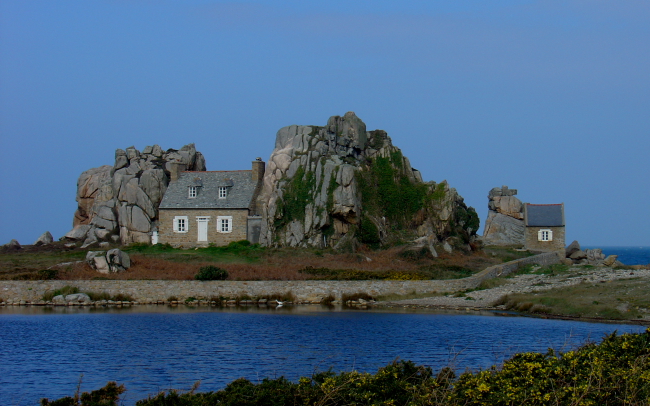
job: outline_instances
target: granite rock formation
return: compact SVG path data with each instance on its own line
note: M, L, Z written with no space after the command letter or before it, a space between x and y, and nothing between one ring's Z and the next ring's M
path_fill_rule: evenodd
M324 127L294 125L282 128L277 132L275 148L267 164L262 191L257 202L262 211L261 244L269 246L313 247L332 247L344 250L354 250L359 243L374 245L388 244L400 240L413 240L423 237L432 249L452 237L450 244L467 248L474 239L479 225L476 212L465 205L461 196L445 182L423 182L420 172L412 168L409 161L393 143L384 130L367 131L366 126L352 111L342 116L332 116Z
M500 188L496 187L490 190L488 197L488 216L484 228L483 241L485 245L514 246L520 246L524 245L524 234L525 228L524 224L523 203L516 197L517 189L509 189L506 185Z
M84 247L103 241L119 242L123 245L138 242L149 243L151 234L158 218L158 207L168 185L171 166L176 162L186 165L187 170L205 171L205 161L203 155L195 149L194 144L189 144L178 150L170 149L164 152L158 145L148 146L141 152L132 146L125 150L119 149L115 151L115 162L113 166L107 165L90 169L82 173L77 183L77 197L78 207L74 215L73 228L62 239L83 242Z

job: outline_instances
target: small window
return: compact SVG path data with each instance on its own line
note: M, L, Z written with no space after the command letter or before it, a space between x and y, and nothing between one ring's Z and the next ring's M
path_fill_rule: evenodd
M188 217L186 216L175 216L173 222L173 231L179 233L184 233L188 232Z
M217 231L221 233L228 233L232 232L232 216L218 216L217 219Z
M195 186L190 186L188 190L188 198L196 198L197 196L197 187Z
M220 199L226 198L227 196L227 187L223 186L222 186L218 188L218 195Z
M552 230L548 229L543 229L538 231L538 241L543 241L545 242L552 241Z

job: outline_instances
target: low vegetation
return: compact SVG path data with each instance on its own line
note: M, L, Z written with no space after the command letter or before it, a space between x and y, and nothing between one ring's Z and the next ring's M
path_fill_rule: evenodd
M486 370L466 371L458 376L451 368L444 368L434 374L431 368L417 365L409 361L396 361L380 369L374 374L352 371L337 374L331 371L317 373L310 377L301 377L296 384L284 378L265 379L256 384L242 378L233 381L222 390L214 392L197 392L197 385L187 393L170 390L137 402L136 406L273 405L515 405L648 405L650 397L650 330L639 334L608 335L600 344L589 343L578 349L562 353L550 349L545 354L532 352L517 354L498 367L494 366ZM54 401L42 399L41 406L117 405L124 388L111 381L104 389Z
M616 320L650 319L650 287L645 279L625 279L606 281L595 283L583 283L572 286L534 293L522 293L509 295L503 298L501 302L508 309L525 312L580 317L598 318Z
M209 265L209 266L200 267L199 271L195 276L196 280L204 281L217 280L226 280L228 277L228 272L221 268L214 266Z
M60 243L39 247L30 247L22 251L0 252L0 279L29 280L88 280L92 279L145 280L153 279L174 280L193 280L202 267L213 266L227 271L227 280L242 280L373 279L411 280L426 279L451 279L469 276L489 266L503 262L499 256L487 255L482 252L443 254L436 258L423 251L405 251L403 247L394 247L375 251L366 246L356 253L343 253L328 249L264 248L247 241L238 241L223 247L210 247L191 249L178 249L165 244L150 245L136 244L123 248L131 257L131 268L125 272L110 274L98 274L83 261L88 250L75 249L71 250ZM303 271L308 269L319 270L313 273Z

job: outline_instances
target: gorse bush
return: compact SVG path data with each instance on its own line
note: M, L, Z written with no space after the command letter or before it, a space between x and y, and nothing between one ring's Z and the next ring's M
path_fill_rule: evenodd
M228 276L228 272L224 269L214 266L205 266L200 268L199 272L195 275L195 279L200 281L221 280L225 280Z
M242 378L234 381L221 391L200 393L168 391L138 402L137 406L278 405L454 405L648 405L650 397L650 330L639 334L609 335L599 344L587 344L577 350L560 353L550 350L546 354L530 352L518 354L504 362L503 366L475 372L466 372L457 377L451 368L444 368L435 375L430 368L407 361L394 362L372 374L353 371L336 374L331 371L314 374L311 378L303 377L296 384L284 378L266 379L257 384ZM63 405L79 405L79 403L58 403L47 401L46 406ZM113 383L109 383L110 389L117 386Z

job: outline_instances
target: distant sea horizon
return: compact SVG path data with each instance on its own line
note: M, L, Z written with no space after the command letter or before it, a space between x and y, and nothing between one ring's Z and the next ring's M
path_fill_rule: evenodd
M618 261L619 261L626 265L646 265L650 264L650 246L594 246L588 245L580 247L583 249L593 249L600 248L605 255L618 255Z

